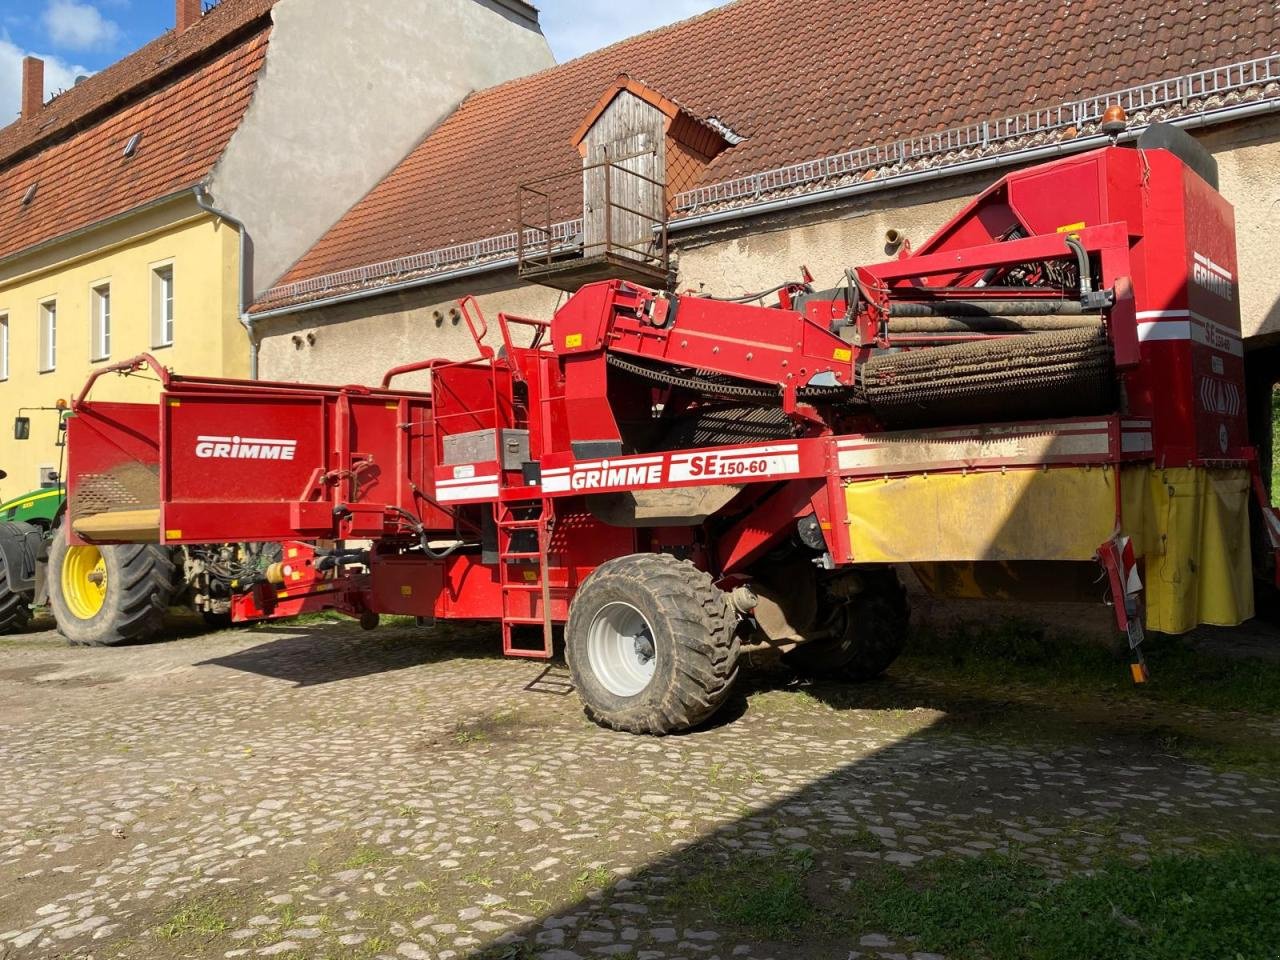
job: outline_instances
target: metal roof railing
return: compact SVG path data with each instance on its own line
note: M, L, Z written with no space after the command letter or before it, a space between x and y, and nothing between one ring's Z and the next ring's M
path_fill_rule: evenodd
M740 200L816 182L842 178L884 166L894 166L959 151L988 149L1013 139L1061 131L1099 121L1108 106L1118 104L1130 114L1189 102L1280 81L1280 53L1260 58L1091 96L1062 104L847 151L836 155L752 174L682 192L675 197L675 209L683 214L705 206Z
M1280 54L1276 54L1103 93L1057 105L870 146L744 176L682 192L673 199L677 214L689 214L703 207L751 200L770 193L825 183L883 167L927 160L958 152L997 149L1015 139L1057 132L1098 122L1109 105L1118 104L1131 114L1176 106L1187 106L1195 101L1280 82ZM407 274L438 272L502 256L514 257L521 244L515 231L504 234L317 277L271 289L259 301L266 304L292 300L308 294L377 281L388 281ZM551 242L568 244L581 234L584 222L579 218L551 225ZM547 244L546 231L525 230L524 245Z
M272 288L262 298L263 303L289 300L311 293L394 278L408 274L441 271L456 266L514 253L520 245L516 231L508 233L324 275ZM583 220L579 218L551 225L550 239L557 244L569 244L582 234ZM529 247L547 240L547 231L529 229L525 231L524 244Z

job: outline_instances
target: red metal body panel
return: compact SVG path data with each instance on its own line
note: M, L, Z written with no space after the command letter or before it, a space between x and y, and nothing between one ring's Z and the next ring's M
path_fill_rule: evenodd
M605 559L639 551L668 550L689 556L727 582L736 582L812 513L825 536L829 561L852 564L843 481L914 473L1096 464L1253 462L1247 442L1232 213L1225 201L1168 152L1106 149L1011 174L978 198L912 254L858 270L844 300L814 299L792 310L802 286L783 288L776 308L650 291L619 280L586 285L549 322L498 316L505 357L482 342L487 326L473 300L459 305L477 342L477 358L463 362L425 361L391 370L380 389L251 383L171 377L147 357L132 364L160 370L165 387L159 407L119 407L77 398L71 430L71 495L74 504L95 473L134 463L159 470L158 499L168 542L310 539L373 539L367 573L318 584L309 597L332 591L340 608L445 618L501 618L509 625L564 620L578 585ZM888 323L894 304L1009 299L1055 303L1070 295L1087 311L1100 311L1125 399L1110 415L1021 423L1015 409L1004 423L930 431L886 433L871 414L819 413L797 390L855 384L860 364L879 351L937 344L927 336L894 337ZM795 438L693 449L628 445L627 425L702 402L660 382L621 379L610 370L610 356L647 368L727 377L739 385L766 385L794 427ZM592 516L589 497L727 485L737 492L713 522L661 528L610 526ZM444 463L447 438L493 429L493 450L468 463ZM1064 264L1081 274L1079 292L1049 283L988 284L995 272L1015 269L1034 278ZM528 461L503 467L502 430L528 431ZM392 391L395 375L430 369L431 394ZM533 346L517 346L513 323L536 329ZM960 452L974 438L991 441L977 460ZM1034 435L1055 438L1029 455L1020 441ZM430 541L465 541L443 556Z
M281 584L259 581L251 589L232 597L232 618L236 623L295 617L305 613L327 610L336 610L357 618L373 614L369 602L369 577L362 574L345 574L334 568L324 571L320 570L319 557L312 544L291 541L281 544Z
M163 537L170 543L277 541L295 538L383 537L404 529L406 511L429 530L452 531L455 518L431 503L436 459L430 396L350 387L269 384L166 376L159 405L104 404L81 397L69 422L69 473L74 497L96 476L134 463L157 472L156 500L138 506L160 506Z
M73 520L84 514L104 509L104 501L117 509L133 510L158 508L161 502L159 475L161 459L161 449L156 406L146 404L98 403L69 420L69 435L77 439L68 445L68 476L73 478L70 516ZM69 530L74 544L79 542L72 526Z

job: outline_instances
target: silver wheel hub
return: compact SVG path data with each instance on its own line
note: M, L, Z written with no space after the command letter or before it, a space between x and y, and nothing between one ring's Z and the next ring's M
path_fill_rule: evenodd
M656 668L656 647L652 627L642 613L634 606L620 601L607 604L597 611L588 630L587 654L593 675L612 695L630 697L641 693L653 678Z

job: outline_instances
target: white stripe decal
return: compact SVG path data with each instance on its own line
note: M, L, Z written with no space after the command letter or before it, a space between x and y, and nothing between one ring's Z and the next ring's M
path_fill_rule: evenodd
M448 487L471 485L488 482L496 482L498 478L497 475L491 475L479 477L464 477L452 479L443 479L435 481L437 489Z
M1190 310L1164 310L1160 311L1142 311L1137 314L1139 340L1144 342L1155 341L1189 340L1233 356L1243 356L1243 347L1240 333L1207 317Z
M544 493L619 490L655 487L665 483L687 482L714 478L752 482L800 473L800 446L796 443L773 443L758 446L681 452L664 455L631 456L582 462L543 471L541 485Z
M721 459L744 457L754 457L772 454L797 453L799 448L797 444L772 444L753 447L711 451ZM672 463L686 463L705 454L673 454L671 458Z
M573 465L573 470L601 469L610 466L616 466L622 464L639 466L663 462L663 456L632 456L578 462Z
M498 484L495 480L488 483L478 483L467 486L454 486L443 489L437 488L437 500L441 502L447 502L472 499L496 499L498 495Z
M1176 322L1154 322L1138 324L1138 338L1140 342L1175 340L1192 340L1192 332L1190 319Z

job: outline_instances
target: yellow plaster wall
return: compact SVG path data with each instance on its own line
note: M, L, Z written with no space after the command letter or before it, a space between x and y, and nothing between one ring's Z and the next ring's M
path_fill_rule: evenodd
M150 351L165 365L181 373L243 377L248 375L248 342L238 317L239 279L239 239L237 230L184 202L142 212L137 217L0 264L0 314L9 316L9 378L0 383L0 466L9 476L0 482L0 503L36 487L40 465L58 465L56 414L33 412L30 441L13 440L12 420L21 406L50 406L77 393L93 370ZM172 261L174 273L174 344L164 348L152 347L152 273L155 266ZM91 362L91 290L103 282L111 283L111 356L106 360ZM57 366L53 372L39 373L39 334L40 304L57 298ZM98 382L93 397L140 402L157 396L155 382L112 376Z

